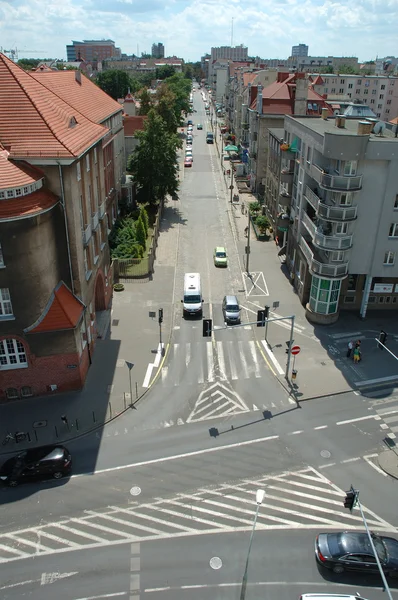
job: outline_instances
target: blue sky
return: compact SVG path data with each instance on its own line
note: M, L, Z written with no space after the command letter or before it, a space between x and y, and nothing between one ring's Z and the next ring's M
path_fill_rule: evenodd
M17 48L19 57L41 57L66 58L66 47L72 40L93 39L113 39L125 54L149 52L153 42L163 41L167 56L175 55L195 62L213 46L231 45L231 25L233 16L233 45L243 44L248 47L249 55L257 55L266 58L284 58L289 56L292 44L305 43L310 46L310 55L358 56L361 61L397 54L398 0L245 0L53 0L0 0L0 46L6 49Z

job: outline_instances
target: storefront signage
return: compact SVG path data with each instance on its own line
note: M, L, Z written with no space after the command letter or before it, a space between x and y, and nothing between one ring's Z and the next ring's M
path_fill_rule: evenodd
M374 293L391 293L393 292L394 284L375 284L373 290Z

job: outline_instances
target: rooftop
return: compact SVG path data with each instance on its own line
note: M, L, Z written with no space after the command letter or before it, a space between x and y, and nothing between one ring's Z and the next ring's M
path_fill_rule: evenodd
M320 117L303 116L299 117L286 116L286 124L291 120L302 125L304 127L311 130L315 133L322 135L329 134L348 136L358 135L358 124L363 120L346 118L344 128L340 128L336 126L336 118L329 118L325 120ZM373 133L370 134L370 139L375 141L379 140L395 142L398 142L398 138L395 137L395 133L386 128L385 128L381 136ZM366 123L366 119L362 121Z

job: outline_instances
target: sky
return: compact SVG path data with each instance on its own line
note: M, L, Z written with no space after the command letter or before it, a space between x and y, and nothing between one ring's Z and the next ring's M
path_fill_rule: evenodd
M112 39L125 54L151 52L152 42L162 42L165 46L165 56L179 56L187 61L197 61L213 47L240 44L247 46L249 55L264 58L287 58L291 53L291 46L300 43L308 44L310 56L357 56L361 62L391 55L398 56L398 0L297 0L60 0L0 0L0 49L17 49L19 58L49 58L66 59L66 46L74 40L97 39Z

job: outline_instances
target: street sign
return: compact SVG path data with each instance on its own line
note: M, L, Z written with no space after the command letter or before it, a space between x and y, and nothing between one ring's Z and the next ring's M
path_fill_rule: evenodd
M291 350L291 354L293 355L297 355L299 354L301 349L300 346L296 345L297 346L293 346Z
M130 371L134 366L134 364L130 362L126 361L125 360L126 365Z

